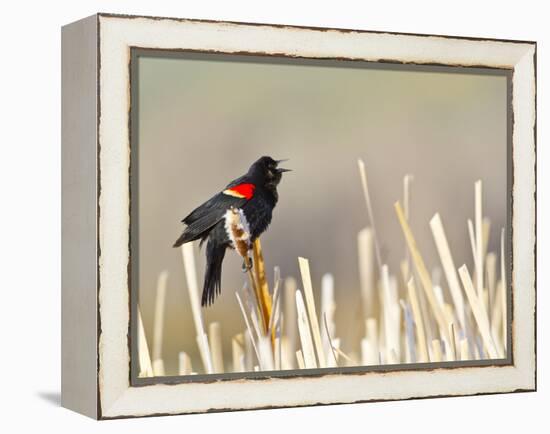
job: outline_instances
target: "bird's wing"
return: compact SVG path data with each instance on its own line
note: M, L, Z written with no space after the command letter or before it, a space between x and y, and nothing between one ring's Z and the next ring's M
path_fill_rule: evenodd
M195 224L199 224L202 226L210 227L219 221L224 215L226 211L232 207L240 208L243 204L247 202L246 198L220 192L194 210L186 217L181 221L189 226Z
M179 245L205 237L211 228L224 218L226 211L232 207L240 208L253 197L255 187L252 183L246 182L237 182L237 180L228 185L225 189L194 210L181 221L187 225L182 235L175 244Z

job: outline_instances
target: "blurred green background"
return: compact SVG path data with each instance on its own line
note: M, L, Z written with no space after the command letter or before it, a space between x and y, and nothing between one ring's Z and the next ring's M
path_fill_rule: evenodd
M280 197L270 229L261 238L271 280L275 264L281 267L283 276L299 276L297 257L303 256L310 259L315 291L319 291L322 273L334 273L336 294L336 334L341 338L343 351L356 350L363 330L357 259L357 232L368 224L357 168L357 158L364 158L383 258L395 275L406 249L392 203L402 199L403 175L413 174L411 224L429 269L440 265L428 222L435 212L440 212L457 266L472 263L466 220L474 217L474 181L484 180L484 213L492 222L489 250L498 250L500 229L506 225L507 159L507 79L502 75L430 68L394 67L339 61L327 63L252 57L241 58L186 53L179 56L140 56L138 61L139 207L139 302L148 339L152 339L155 287L159 272L169 270L163 355L168 375L177 375L177 353L182 350L191 354L194 370L201 371L180 251L171 247L183 228L179 220L235 178L245 173L249 165L261 155L291 159L284 165L294 171L285 175L279 188ZM206 322L221 321L226 365L231 359L231 337L245 328L234 293L245 281L238 255L229 252L223 266L222 294L211 308L204 309ZM200 287L205 255L197 250Z

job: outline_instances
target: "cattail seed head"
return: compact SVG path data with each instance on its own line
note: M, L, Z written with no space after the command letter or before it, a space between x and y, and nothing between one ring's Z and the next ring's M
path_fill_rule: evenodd
M234 248L243 258L247 257L249 251L251 247L251 235L247 220L242 210L232 207L225 213L225 228L228 236L231 241Z

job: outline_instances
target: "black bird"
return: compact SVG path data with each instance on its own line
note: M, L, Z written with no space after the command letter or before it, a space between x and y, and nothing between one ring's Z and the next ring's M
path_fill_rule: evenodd
M263 156L251 165L247 173L228 184L225 189L194 210L181 221L187 226L174 244L176 248L185 243L201 239L200 245L208 240L206 248L206 268L202 296L202 306L213 304L215 297L221 292L221 275L223 259L227 248L235 248L226 230L225 223L227 211L233 208L241 210L247 221L252 242L266 230L272 219L272 212L278 201L277 187L282 177L282 173L290 170L277 167L283 160L275 160L268 156Z

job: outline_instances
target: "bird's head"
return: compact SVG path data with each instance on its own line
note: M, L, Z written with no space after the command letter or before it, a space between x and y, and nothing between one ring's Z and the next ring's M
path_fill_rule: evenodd
M281 180L283 172L291 171L292 170L279 167L279 164L288 160L275 160L268 156L263 156L251 165L248 173L253 177L257 179L266 186L276 187Z

